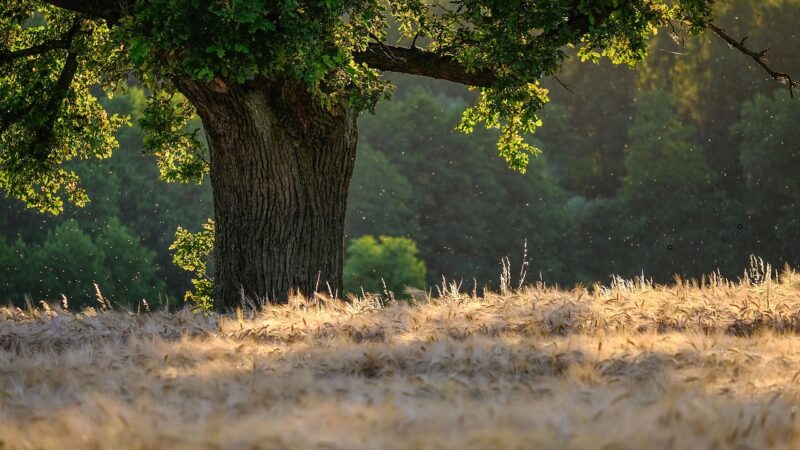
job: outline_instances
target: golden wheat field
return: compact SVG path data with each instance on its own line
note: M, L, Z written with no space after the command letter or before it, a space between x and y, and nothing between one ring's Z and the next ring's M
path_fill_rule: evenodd
M382 306L376 301L293 300L290 305L206 318L192 313L64 312L54 305L24 310L8 308L0 310L0 448L7 449L500 449L800 449L800 275L788 271L779 277L731 282L716 278L667 286L617 281L610 287L567 291L537 286L477 298L448 288L439 298Z

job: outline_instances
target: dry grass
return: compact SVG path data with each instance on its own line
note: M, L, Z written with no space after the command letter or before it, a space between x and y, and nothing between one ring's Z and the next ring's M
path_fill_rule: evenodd
M476 298L450 291L447 297L417 304L380 307L374 302L295 301L289 306L230 317L202 317L186 312L136 315L120 312L70 314L60 311L0 309L0 448L219 449L298 448L387 449L401 448L664 449L800 449L800 276L788 272L778 281L731 283L715 279L701 287L681 283L668 287L619 282L607 289L564 291L540 288Z

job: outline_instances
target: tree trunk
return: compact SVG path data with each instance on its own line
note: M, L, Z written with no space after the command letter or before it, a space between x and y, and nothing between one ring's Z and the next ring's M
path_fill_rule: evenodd
M229 309L241 304L243 296L259 304L266 301L284 303L294 293L310 295L317 291L342 293L344 226L348 189L354 166L357 138L357 112L342 103L325 110L300 82L276 81L233 86L180 80L180 89L196 107L203 123L209 144L216 230L213 260L215 289L215 304L218 309Z

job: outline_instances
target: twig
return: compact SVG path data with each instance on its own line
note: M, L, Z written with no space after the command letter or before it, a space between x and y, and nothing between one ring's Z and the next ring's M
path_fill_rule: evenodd
M417 31L417 32L411 44L410 49L415 50L416 48L416 43L421 33L421 31Z
M569 86L556 76L552 77L566 90L572 94L576 94L575 93Z
M777 71L771 68L767 63L764 57L768 49L758 52L756 52L744 45L748 37L738 41L729 35L722 29L713 24L709 24L709 28L716 34L726 41L731 47L752 58L758 64L777 82L787 83L790 95L793 99L795 87L800 88L800 82L794 81L792 77L786 73Z
M375 40L378 45L387 57L394 60L399 60L403 61L406 59L396 57L392 51L388 46L384 44L380 38L373 33L370 32L369 35L373 40Z
M679 56L687 56L687 53L684 53L667 50L662 48L658 48L658 50L663 52Z

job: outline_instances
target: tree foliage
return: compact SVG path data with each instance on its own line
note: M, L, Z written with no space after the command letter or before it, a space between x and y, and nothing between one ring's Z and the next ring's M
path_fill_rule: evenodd
M0 189L43 211L52 212L62 211L65 199L82 206L89 198L80 186L78 173L65 166L66 162L77 159L105 159L117 145L113 133L127 120L123 117L108 114L91 91L93 86L102 85L113 91L115 81L108 78L115 63L122 54L118 42L112 37L109 29L102 21L88 20L70 12L36 1L23 0L16 2L3 2L0 6L0 77L0 117Z
M172 103L180 77L208 82L223 92L229 84L245 84L258 79L290 78L303 81L324 105L344 99L358 109L371 109L386 93L389 85L379 77L378 70L391 70L450 79L481 88L477 104L467 108L459 128L469 132L480 123L500 130L498 144L501 156L513 167L524 172L530 154L538 150L523 137L540 126L539 111L549 99L539 81L557 75L567 57L565 47L577 47L580 59L596 61L603 56L618 64L633 64L645 58L650 37L657 29L674 22L695 33L703 30L712 16L710 0L649 1L548 0L521 2L459 0L445 3L416 0L287 0L269 3L262 0L161 0L76 2L59 0L57 8L42 0L23 0L0 4L0 111L4 111L0 128L0 188L42 210L61 211L65 198L81 205L88 200L76 173L63 165L73 159L106 158L116 144L112 133L127 119L106 113L92 88L100 84L107 93L117 92L132 73L152 92L141 123L147 148L162 160L162 175L169 180L199 180L206 169L196 134L184 128L192 108L185 102ZM409 49L384 42L390 33L398 37ZM392 57L394 48L408 57Z
M198 310L209 311L213 308L213 283L210 273L209 266L213 263L212 258L214 238L214 224L213 220L208 220L200 232L192 233L181 227L177 229L175 242L170 246L170 250L174 251L173 261L177 266L193 275L191 282L195 291L187 291L184 297L187 302L191 302Z

